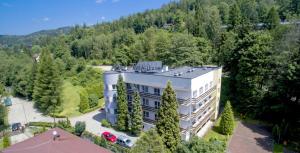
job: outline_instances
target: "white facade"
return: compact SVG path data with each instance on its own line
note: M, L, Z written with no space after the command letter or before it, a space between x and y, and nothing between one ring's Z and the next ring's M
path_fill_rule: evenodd
M116 90L116 86L119 75L122 75L123 79L127 86L128 100L132 100L132 90L134 86L139 88L144 115L144 129L146 130L154 126L155 116L160 104L160 97L168 81L170 81L174 90L175 90L179 105L180 123L182 139L187 140L190 138L191 134L196 134L204 126L206 122L215 120L218 114L220 94L222 67L196 67L194 68L186 67L170 70L163 72L152 73L136 72L131 70L119 71L110 71L104 73L104 80L105 90L104 94L105 98L105 105L106 117L112 124L116 124L116 116L117 104L116 97L117 95Z

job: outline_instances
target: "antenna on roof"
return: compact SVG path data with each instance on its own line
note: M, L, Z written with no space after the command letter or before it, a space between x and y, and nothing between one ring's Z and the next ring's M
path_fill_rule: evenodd
M55 141L57 137L58 139L60 136L57 131L54 130L52 133L53 135L53 140Z

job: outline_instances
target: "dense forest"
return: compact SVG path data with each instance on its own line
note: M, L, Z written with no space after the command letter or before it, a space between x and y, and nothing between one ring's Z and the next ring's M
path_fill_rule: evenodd
M86 64L92 65L105 64L115 64L130 65L140 60L159 60L172 67L184 65L197 66L215 64L223 67L224 73L230 82L229 97L236 112L242 116L254 118L266 121L274 125L273 132L279 143L285 141L299 151L300 117L300 32L299 18L300 14L300 0L182 0L172 2L155 10L148 10L142 13L138 13L112 22L97 24L93 26L75 26L68 33L55 36L40 36L34 39L30 45L20 43L10 46L2 44L0 55L0 80L7 86L12 86L16 95L32 98L32 82L35 76L32 72L34 65L33 57L45 48L51 52L61 75L64 79L83 72Z

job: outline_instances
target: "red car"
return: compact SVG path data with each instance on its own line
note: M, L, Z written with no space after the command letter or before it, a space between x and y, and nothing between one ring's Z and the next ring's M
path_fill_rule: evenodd
M117 139L115 135L114 135L109 132L103 132L102 135L105 139L109 141L114 143L114 141L115 143Z

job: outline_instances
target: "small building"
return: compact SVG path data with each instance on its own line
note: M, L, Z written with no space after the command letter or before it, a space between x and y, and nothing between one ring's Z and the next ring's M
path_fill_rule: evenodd
M110 153L112 152L108 150L81 138L74 135L59 128L53 128L43 133L31 138L21 142L15 144L1 151L0 152L1 153Z
M8 97L4 99L4 105L7 106L11 106L12 105L12 101L11 98Z

